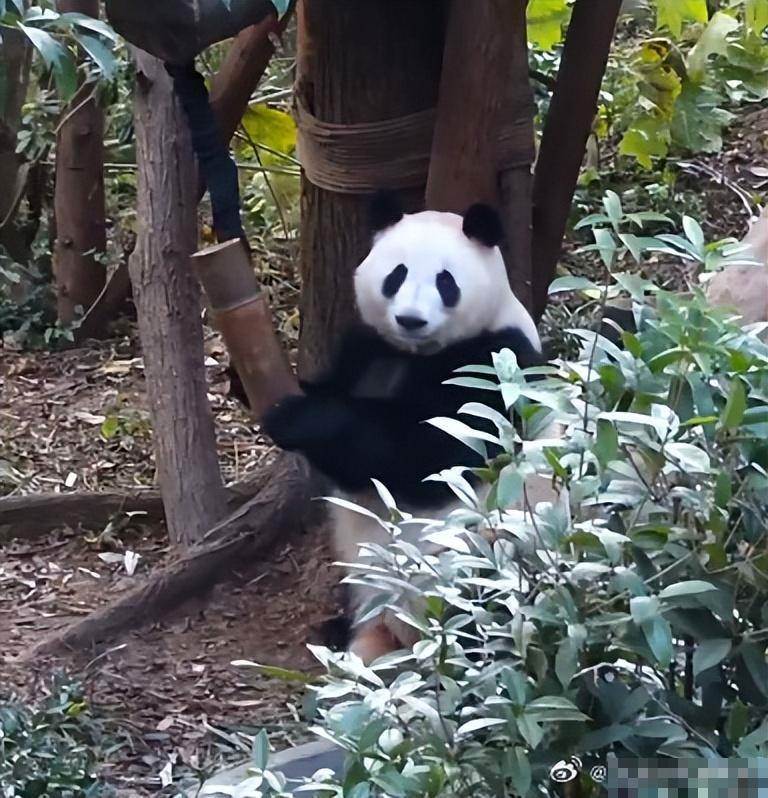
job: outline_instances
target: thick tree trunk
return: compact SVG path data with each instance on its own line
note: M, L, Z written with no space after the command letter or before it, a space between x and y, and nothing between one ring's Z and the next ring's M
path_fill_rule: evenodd
M497 143L503 96L501 88L506 81L507 49L500 30L508 17L506 0L484 0L478 6L457 0L451 0L429 177L426 190L426 204L429 209L462 213L473 201L496 205L498 196Z
M158 476L171 540L178 545L199 541L204 533L223 517L227 506L217 459L213 418L207 401L199 287L188 262L197 242L196 175L187 122L173 94L171 80L160 61L136 50L137 72L135 120L139 169L138 200L139 231L136 249L129 263L143 349L148 392L151 405Z
M513 288L524 303L530 302L530 167L534 157L533 103L528 71L525 12L527 0L485 0L478 4L452 0L447 32L437 117L426 197L427 208L462 213L472 202L485 202L500 208L505 223L507 268ZM505 142L499 143L502 128L505 132Z
M302 0L299 9L299 43L297 95L310 112L321 121L341 124L380 121L431 108L436 105L443 48L443 2L415 3L410 0ZM371 243L366 221L367 197L337 194L316 187L303 179L301 262L303 282L302 307L302 339L299 363L300 376L308 377L324 366L339 335L353 315L352 275ZM423 206L423 190L411 190L402 194L407 207L413 211Z
M4 90L0 92L0 188L0 242L16 259L23 259L23 254L18 247L19 238L15 233L13 219L23 187L19 178L22 160L16 151L22 106L27 94L31 59L31 50L27 38L18 30L7 28L3 30L0 46L0 60L2 64L2 82Z
M577 0L571 18L555 88L545 125L535 172L533 196L533 305L536 318L540 318L546 308L549 285L554 277L583 158L597 108L597 100L609 55L622 0Z
M53 264L57 295L58 318L63 323L70 323L76 316L78 307L86 311L100 294L106 282L106 269L97 257L106 250L103 135L104 131L104 114L96 95L94 84L85 83L64 111L64 118L57 137L55 207L57 233ZM75 12L95 17L99 15L99 0L59 0L57 5L60 12Z

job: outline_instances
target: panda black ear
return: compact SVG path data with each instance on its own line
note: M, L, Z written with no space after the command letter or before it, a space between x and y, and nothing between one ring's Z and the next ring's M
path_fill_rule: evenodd
M503 239L503 226L497 211L485 204L478 203L471 206L464 215L463 226L463 231L466 236L488 247L494 247L500 245Z
M371 229L375 232L380 232L398 223L404 216L401 202L399 196L394 192L386 190L381 190L374 195L369 206L369 222Z

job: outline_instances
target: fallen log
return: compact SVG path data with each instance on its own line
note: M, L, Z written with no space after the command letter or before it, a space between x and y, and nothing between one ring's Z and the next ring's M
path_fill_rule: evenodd
M0 542L13 538L29 539L42 536L54 529L68 527L74 529L81 525L92 528L107 524L110 517L120 513L142 513L149 522L163 521L163 504L159 493L153 490L143 493L130 494L113 492L98 493L38 494L0 498Z
M80 526L90 529L103 528L113 516L122 513L141 513L146 523L159 523L164 521L164 510L160 492L153 490L132 493L118 492L82 492L23 495L0 498L0 544L12 538L31 539L42 536L58 528L76 529ZM271 467L256 472L246 480L226 488L229 512L234 512L236 508L259 492L269 479Z
M180 607L191 598L200 598L215 584L225 581L248 570L248 565L257 563L275 542L288 539L299 531L310 518L311 499L322 494L322 482L301 456L283 452L269 468L270 479L257 494L228 517L207 532L202 543L192 546L171 563L151 575L147 582L116 601L44 639L23 657L24 661L32 661L43 655L57 655L68 651L82 650L107 641L161 619Z

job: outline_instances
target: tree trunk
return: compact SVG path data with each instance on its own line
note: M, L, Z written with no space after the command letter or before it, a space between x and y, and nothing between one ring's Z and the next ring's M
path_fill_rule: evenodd
M540 318L546 308L549 285L554 277L583 158L597 108L597 100L609 55L622 0L577 0L568 30L559 72L544 129L534 177L533 199L533 303L535 318Z
M148 393L151 405L157 470L171 542L186 545L200 540L203 534L225 515L226 501L218 464L213 419L207 399L199 288L188 261L197 244L196 169L186 119L174 96L171 80L160 61L136 49L137 72L135 119L139 169L137 246L129 262L143 350Z
M104 186L104 112L97 98L98 88L92 83L84 83L64 112L64 118L57 136L55 206L57 236L55 244L53 264L57 295L58 319L63 323L70 323L76 316L78 307L86 311L104 288L106 277L105 267L97 257L106 250L106 232ZM99 15L99 0L58 0L58 10L63 13L73 12L95 17Z
M379 121L431 108L436 105L443 48L443 2L415 3L409 0L302 0L299 11L298 64L297 95L310 112L321 121L341 124ZM329 353L354 312L352 274L371 245L366 213L368 197L344 195L320 189L304 178L302 189L302 220L301 263L303 283L302 304L302 338L299 361L300 376L309 377L327 364ZM402 192L406 207L413 211L423 207L423 189Z
M260 23L244 30L235 38L219 70L211 81L210 98L211 105L224 139L227 143L231 140L247 108L251 96L264 74L274 51L271 35L281 36L292 16L295 0L279 22L275 16L268 16ZM87 312L80 327L75 332L75 342L78 344L89 338L103 337L110 323L120 312L130 295L131 287L127 264L121 262L105 287ZM202 198L205 191L204 183L199 181L197 198Z
M0 188L0 244L6 248L13 257L22 260L25 253L18 251L13 219L23 187L19 178L22 160L16 152L17 136L21 120L21 110L27 94L31 61L31 49L25 35L16 29L4 28L0 45L0 76L4 90L0 92Z
M497 144L503 97L501 87L506 82L507 52L501 30L509 16L507 0L484 0L478 5L455 0L451 0L440 86L437 116L425 203L430 210L462 212L473 202L483 202L496 206L498 197Z
M427 208L463 213L472 202L484 202L500 209L505 223L506 242L505 255L510 281L521 301L530 304L530 166L534 158L533 100L528 71L525 12L527 0L484 0L479 4L453 0L447 31L438 109L426 199ZM499 142L502 129L505 133L504 143Z
M507 78L502 87L505 93L503 121L512 126L521 148L520 158L507 163L500 172L500 207L505 226L505 242L502 248L512 289L520 301L531 311L532 305L532 165L535 159L535 138L534 117L536 111L529 73L526 11L528 0L509 0L509 33L506 42L508 57Z

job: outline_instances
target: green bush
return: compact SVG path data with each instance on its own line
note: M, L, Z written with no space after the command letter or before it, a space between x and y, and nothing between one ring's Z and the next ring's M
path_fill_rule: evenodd
M511 351L499 352L492 367L468 367L458 378L500 393L524 421L522 439L507 418L479 404L462 408L463 422L441 423L475 447L484 447L489 434L472 431L475 418L492 422L504 454L479 473L489 491L475 491L459 468L441 474L466 507L427 530L442 552L428 555L401 539L400 531L408 521L383 490L383 524L392 536L389 547L367 546L367 561L355 568L353 579L378 588L375 614L387 605L422 636L412 651L398 652L366 666L354 656L313 648L328 673L316 691L321 719L317 732L348 751L344 783L320 773L315 783L325 796L530 796L552 792L551 772L577 755L584 766L583 787L598 790L588 772L610 758L768 756L768 527L768 349L756 328L744 330L710 306L700 291L685 297L662 291L633 274L616 273L602 286L567 277L552 286L632 299L638 331L622 335L623 349L591 330L571 330L581 343L579 357L538 371L539 381L527 382ZM608 266L661 249L706 262L729 245L705 246L695 221L685 220L685 235L628 240L618 197L606 197L606 215L591 219L597 250ZM531 508L526 487L534 473L549 480L562 498ZM279 777L257 771L247 796L288 794ZM549 440L537 437L554 421L563 433Z
M91 715L79 685L57 678L49 695L36 706L31 706L19 700L0 701L0 797L10 798L89 798L108 795L96 774L103 735L102 726Z

